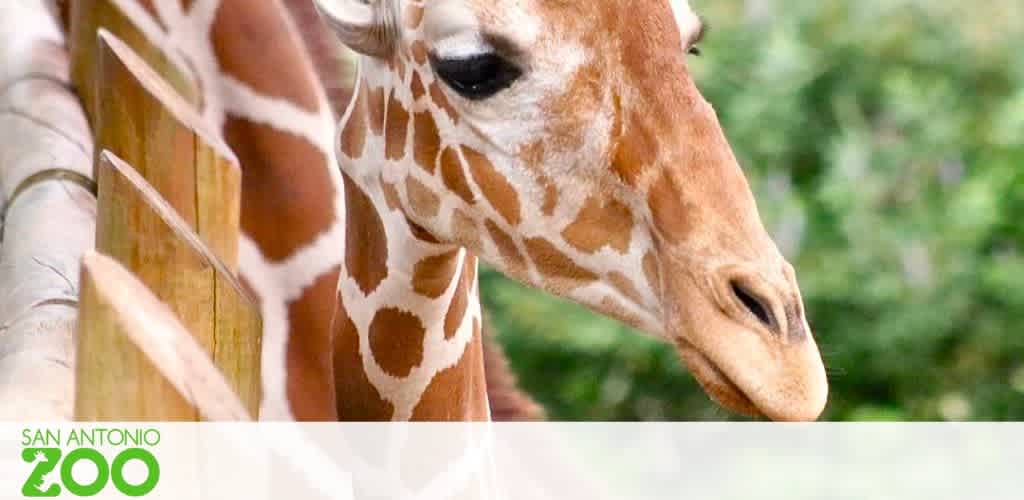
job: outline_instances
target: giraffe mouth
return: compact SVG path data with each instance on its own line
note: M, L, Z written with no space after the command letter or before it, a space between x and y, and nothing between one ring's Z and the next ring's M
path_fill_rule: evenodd
M684 339L677 339L676 343L681 357L698 382L711 399L733 412L750 417L762 417L763 413L735 382L692 344Z

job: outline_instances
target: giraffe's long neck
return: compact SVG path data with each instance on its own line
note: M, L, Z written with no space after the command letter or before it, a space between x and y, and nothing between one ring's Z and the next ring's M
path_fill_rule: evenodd
M489 414L484 373L476 257L461 247L439 242L410 222L402 208L410 203L435 212L442 201L410 177L399 185L389 181L380 161L387 155L384 137L409 124L407 119L399 118L401 102L376 99L381 92L362 81L340 133L345 188L347 221L345 262L339 288L341 306L334 323L338 410L342 419L486 420Z
M259 298L264 318L264 417L272 419L335 420L336 412L330 322L334 312L337 277L341 264L338 252L344 233L344 203L342 182L334 167L332 136L334 115L298 32L282 2L275 0L197 0L190 11L197 18L205 6L214 13L207 38L214 61L195 64L205 85L221 102L208 99L209 119L221 122L224 136L241 162L243 171L242 226L246 236L241 246L242 274ZM202 60L201 50L195 58Z

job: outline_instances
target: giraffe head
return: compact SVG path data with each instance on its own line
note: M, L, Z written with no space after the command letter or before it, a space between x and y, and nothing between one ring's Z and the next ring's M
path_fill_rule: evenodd
M807 323L794 271L764 230L750 189L711 107L702 97L688 72L686 59L704 28L685 0L371 0L317 0L320 11L344 43L363 55L361 85L341 127L339 155L349 174L378 186L391 207L404 211L414 228L434 239L466 246L506 274L586 305L672 342L709 395L733 411L784 420L817 419L824 406L828 390L823 364Z

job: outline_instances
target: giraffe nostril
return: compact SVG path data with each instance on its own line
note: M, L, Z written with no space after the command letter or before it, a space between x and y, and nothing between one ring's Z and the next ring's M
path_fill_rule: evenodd
M766 327L770 330L777 331L776 322L770 308L766 306L765 302L760 299L748 289L741 284L734 281L730 283L732 292L746 309L752 314Z

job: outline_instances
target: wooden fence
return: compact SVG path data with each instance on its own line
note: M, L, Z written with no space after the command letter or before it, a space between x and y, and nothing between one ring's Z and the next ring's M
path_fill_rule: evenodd
M94 176L97 182L96 251L127 270L118 277L107 273L114 265L100 265L101 259L87 260L82 275L81 303L77 334L77 354L74 414L77 420L198 420L204 418L257 418L260 400L260 350L261 324L258 310L236 279L240 229L241 171L233 154L195 109L197 90L161 52L142 38L109 1L76 2L71 14L71 77L82 98L95 138ZM215 410L223 405L221 390L203 385L210 379L187 377L184 371L198 362L213 365L226 382L243 412ZM123 289L108 284L133 277L150 293L136 299L122 294ZM165 303L168 309L134 324L129 318ZM132 328L168 333L167 337L151 333L147 335ZM189 332L192 339L176 338L171 333Z
M0 409L0 419L126 421L248 420L258 418L261 389L260 360L262 327L258 309L237 279L241 173L235 157L197 110L200 98L193 78L147 41L110 0L78 0L69 14L70 32L65 53L63 35L49 13L48 0L20 0L0 7L0 56L13 63L0 76L0 132L8 130L22 143L0 145L12 155L0 156L0 227L6 239L0 246L0 398L18 403ZM79 223L51 222L67 234L47 230L44 207ZM42 269L30 276L26 269Z

